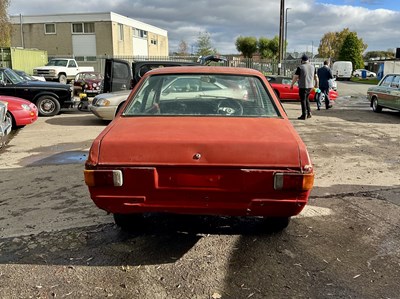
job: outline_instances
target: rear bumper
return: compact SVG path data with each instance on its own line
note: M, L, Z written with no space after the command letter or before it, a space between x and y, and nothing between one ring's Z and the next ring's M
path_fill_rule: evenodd
M88 95L96 95L100 94L100 90L96 90L90 89L92 90L84 89L83 93L86 93Z
M163 202L153 202L146 197L142 196L112 197L104 197L100 196L93 198L96 205L100 208L108 212L113 213L129 214L138 213L169 213L195 215L209 215L232 216L258 216L281 217L289 217L294 216L300 213L308 202L308 194L300 199L278 199L258 198L248 199L235 197L233 195L228 198L218 197L212 196L212 199L204 197L197 197L195 202L192 201L193 197L189 198L184 196L172 199L164 198Z
M274 190L274 176L277 170L224 169L202 171L202 170L185 172L184 168L180 172L162 171L151 168L126 168L121 171L124 173L122 185L115 187L102 184L90 186L89 190L93 201L100 208L108 212L121 214L161 212L168 213L200 215L241 216L262 216L289 217L299 214L307 203L311 190Z

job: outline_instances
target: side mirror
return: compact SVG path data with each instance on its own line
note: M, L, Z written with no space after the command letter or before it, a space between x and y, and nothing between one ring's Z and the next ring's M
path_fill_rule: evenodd
M6 85L5 81L1 80L0 81L0 86L4 86L2 87L6 86Z

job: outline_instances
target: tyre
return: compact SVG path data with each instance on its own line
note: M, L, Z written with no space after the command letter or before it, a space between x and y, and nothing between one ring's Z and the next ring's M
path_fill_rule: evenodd
M372 100L371 106L373 110L373 111L378 113L382 111L382 105L381 107L378 103L378 100L375 96Z
M121 214L115 213L117 214L113 214L114 220L116 225L121 228L121 230L130 232L135 231L139 231L143 223L143 215L141 214Z
M58 80L60 83L67 84L67 78L65 74L60 74L58 78Z
M60 111L60 104L56 98L50 95L43 95L35 103L38 108L39 114L41 116L52 116L57 115Z
M83 104L84 103L80 102L77 107L78 110L81 111L83 110Z
M268 232L280 232L285 229L289 225L291 217L265 217L264 220L264 224L267 231Z
M12 130L13 130L17 129L16 121L13 115L8 111L7 110L6 116L10 118L12 122Z

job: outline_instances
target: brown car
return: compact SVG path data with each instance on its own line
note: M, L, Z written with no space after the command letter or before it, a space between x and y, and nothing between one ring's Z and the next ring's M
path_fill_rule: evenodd
M79 95L80 93L84 93L88 95L95 95L99 94L101 90L101 86L103 78L104 78L102 73L96 72L81 72L76 75L76 76L74 80L74 93L75 95Z

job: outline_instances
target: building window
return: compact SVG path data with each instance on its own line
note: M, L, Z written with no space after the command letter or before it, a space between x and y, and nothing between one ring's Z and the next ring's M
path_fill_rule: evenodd
M93 33L95 32L94 27L94 23L73 23L72 26L72 32L75 33Z
M83 23L84 25L84 33L93 33L95 32L94 27L94 23Z
M43 25L45 26L45 34L56 34L56 24L52 23L53 24L47 24Z
M118 24L119 26L119 40L123 41L124 39L124 28L123 24Z
M157 40L153 39L151 39L151 44L156 45L157 45Z
M143 38L147 38L147 36L148 32L144 30L140 30L140 29L135 28L133 29L134 31L134 36L137 37Z

